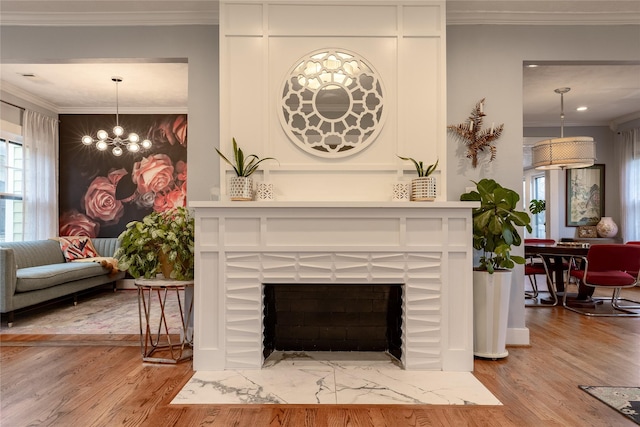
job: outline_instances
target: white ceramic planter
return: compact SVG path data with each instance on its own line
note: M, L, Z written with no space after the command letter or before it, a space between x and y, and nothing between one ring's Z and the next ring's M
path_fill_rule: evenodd
M230 178L229 185L229 196L232 201L248 201L252 200L253 196L253 181L251 177L242 177L236 176Z
M431 201L435 200L436 196L436 181L435 177L421 177L412 179L411 184L411 201Z
M485 271L473 271L474 328L474 355L479 357L495 359L507 357L509 353L506 349L506 337L512 272L508 269L490 274Z

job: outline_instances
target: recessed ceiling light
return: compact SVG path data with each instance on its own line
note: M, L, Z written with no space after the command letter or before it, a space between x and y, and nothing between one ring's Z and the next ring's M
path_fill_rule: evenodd
M529 64L525 66L528 68L535 68L539 66L536 64Z
M21 76L27 78L34 78L37 76L33 73L20 73Z
M576 108L576 111L585 111L589 108L586 106L580 106Z

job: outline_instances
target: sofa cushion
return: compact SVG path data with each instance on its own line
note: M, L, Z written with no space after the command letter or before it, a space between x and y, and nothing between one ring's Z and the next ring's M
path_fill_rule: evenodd
M68 262L78 259L90 258L100 256L92 243L91 239L86 236L66 236L58 238L63 255Z
M1 242L0 246L12 249L14 252L15 261L17 269L44 265L60 263L65 263L59 243L55 240L38 240L36 241L12 242Z
M47 265L18 269L16 275L17 279L16 284L16 292L26 292L35 290L48 288L57 285L78 280L106 274L107 270L102 267L99 263L60 263Z

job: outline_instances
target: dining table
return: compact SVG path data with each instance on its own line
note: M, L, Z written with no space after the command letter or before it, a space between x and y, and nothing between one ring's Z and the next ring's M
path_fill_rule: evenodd
M541 303L551 305L557 305L565 290L564 276L566 261L578 257L585 257L588 252L590 244L581 242L558 242L553 244L537 243L525 243L525 257L535 256L540 257L545 263L550 276L547 281L552 280L554 283L548 283L548 288L551 295L552 299L542 299ZM587 299L586 295L576 294L576 300Z

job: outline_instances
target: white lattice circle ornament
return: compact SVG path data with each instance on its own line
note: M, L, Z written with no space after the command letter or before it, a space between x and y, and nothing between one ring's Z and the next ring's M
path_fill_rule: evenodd
M373 142L381 130L386 116L383 99L384 89L379 75L372 66L357 54L343 49L324 49L312 53L296 61L282 86L279 113L281 125L293 143L305 151L319 157L334 158L345 157L361 151Z

